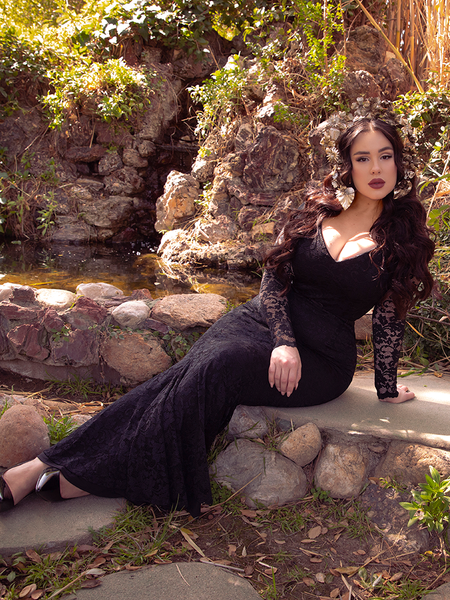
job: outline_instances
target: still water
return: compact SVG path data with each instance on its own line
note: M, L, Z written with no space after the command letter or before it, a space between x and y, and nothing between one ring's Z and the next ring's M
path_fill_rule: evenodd
M156 247L142 244L132 244L108 246L102 245L81 246L63 245L48 247L39 247L31 243L12 243L0 242L0 284L8 282L40 288L62 289L74 292L79 284L93 282L105 282L120 288L127 296L137 289L148 288L154 298L171 294L190 293L214 293L222 295L234 304L242 303L255 296L259 292L260 278L256 274L213 270L197 270L166 264L155 253Z

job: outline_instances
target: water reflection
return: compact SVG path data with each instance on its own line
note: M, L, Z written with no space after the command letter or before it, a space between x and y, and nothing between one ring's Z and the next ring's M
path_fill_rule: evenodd
M120 288L127 296L135 289L148 288L154 298L171 294L195 292L202 293L216 293L222 295L235 304L244 302L259 293L260 278L254 274L248 274L214 270L198 270L165 264L155 253L156 247L143 244L130 244L113 246L97 245L86 246L56 245L49 247L39 247L30 243L13 244L2 243L0 247L0 283L8 282L44 288L63 289L75 292L77 285L90 282L105 282Z

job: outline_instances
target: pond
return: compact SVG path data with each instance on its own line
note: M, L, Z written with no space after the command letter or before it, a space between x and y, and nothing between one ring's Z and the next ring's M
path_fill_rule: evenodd
M70 245L37 246L31 242L13 243L2 242L0 246L0 284L8 282L40 288L62 289L74 292L79 284L93 282L104 282L114 285L123 291L125 295L130 295L135 289L148 288L154 298L172 294L189 293L215 293L224 296L234 305L247 301L258 293L261 279L256 273L231 272L209 269L196 269L167 264L156 255L156 245L141 243L108 246L104 245L74 246Z

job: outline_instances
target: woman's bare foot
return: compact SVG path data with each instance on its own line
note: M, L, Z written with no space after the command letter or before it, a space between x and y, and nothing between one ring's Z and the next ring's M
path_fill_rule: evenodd
M402 403L413 399L415 396L414 392L409 391L408 387L404 385L397 385L398 393L398 397L379 399L383 402L396 403Z
M7 470L4 474L3 477L11 492L15 505L19 503L22 499L34 490L38 479L41 474L48 466L37 458L33 460L22 464ZM65 499L74 498L90 494L78 488L72 484L61 474L60 477L60 487L61 497Z

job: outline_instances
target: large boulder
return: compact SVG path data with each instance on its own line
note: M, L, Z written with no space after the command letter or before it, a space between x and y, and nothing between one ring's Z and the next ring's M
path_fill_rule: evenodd
M39 454L50 446L50 442L48 433L48 429L43 420L34 407L25 405L16 405L6 410L0 420L0 466L8 468L13 466L18 463L34 459Z

